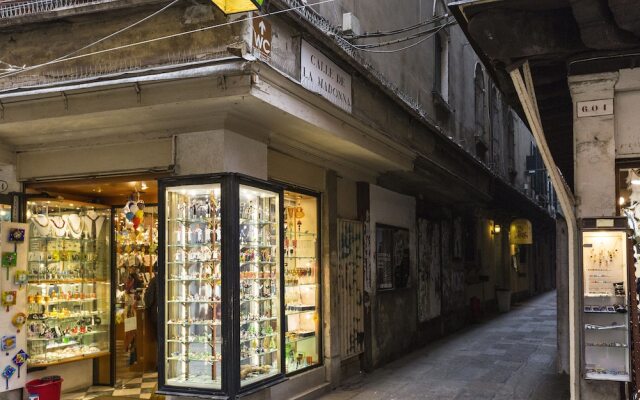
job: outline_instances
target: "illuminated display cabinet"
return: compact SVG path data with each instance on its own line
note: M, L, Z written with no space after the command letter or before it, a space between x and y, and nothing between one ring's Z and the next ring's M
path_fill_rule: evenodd
M586 379L598 380L621 381L631 381L630 362L630 325L631 315L637 315L636 309L635 288L628 283L635 283L632 250L626 218L607 218L605 219L586 219L582 221L581 241L584 293L583 306L583 327L584 375Z
M164 179L159 182L159 242L164 244L159 248L160 338L159 392L169 394L232 397L285 379L286 374L320 365L320 342L319 317L318 202L315 196L290 192L278 185L235 174L221 174ZM292 214L287 220L285 209Z

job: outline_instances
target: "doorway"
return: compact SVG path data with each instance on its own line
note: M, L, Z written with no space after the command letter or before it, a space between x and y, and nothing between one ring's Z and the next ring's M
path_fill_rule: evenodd
M56 279L48 279L49 286L39 298L56 296L57 302L66 301L62 296L73 290L80 292L76 297L72 292L71 299L84 300L82 309L69 311L86 314L108 314L108 318L93 317L81 333L83 340L79 351L96 348L101 351L90 354L81 354L81 358L94 355L92 384L113 386L119 389L140 386L143 380L148 383L150 374L157 374L157 304L155 283L158 237L157 175L103 179L94 179L54 182L43 182L26 185L26 220L35 226L50 221L57 223L56 227L65 223L82 233L76 237L60 234L55 240L57 248L53 248L48 238L41 250L55 252L54 257L46 256L45 263L56 257L69 259L68 264L61 263L55 276L66 276L66 271L75 268L78 276L86 276L84 263L92 263L94 269L99 263L104 271L104 285L101 290L91 290L89 281L83 280L80 288L66 289L66 281L52 282ZM47 349L54 348L71 353L75 347L74 341L69 339L75 332L73 327L61 325L56 328L62 340L42 348L43 359L59 356ZM34 306L49 314L69 308L73 305L60 304L47 310L53 302L39 304L34 293ZM77 255L66 249L79 242ZM96 337L98 331L108 333L98 340L90 337L89 333ZM100 214L103 218L99 226L91 216ZM58 358L58 363L74 362L73 358ZM81 266L75 267L76 259Z

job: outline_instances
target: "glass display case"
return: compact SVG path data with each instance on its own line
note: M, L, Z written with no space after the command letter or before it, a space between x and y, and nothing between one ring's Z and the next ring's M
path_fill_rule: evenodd
M164 335L165 357L164 376L166 385L176 387L222 390L222 308L221 223L221 184L210 184L177 186L165 189L165 239L164 279L165 319Z
M28 361L29 366L45 366L108 355L110 350L111 278L110 255L110 209L100 209L93 205L47 200L27 202L27 218L30 228L28 259L27 310L27 346L30 357Z
M285 280L285 325L286 345L285 349L286 363L286 372L291 373L320 364L320 319L319 315L320 293L318 222L318 197L306 194L284 191L284 258Z
M281 349L280 336L280 258L279 243L280 227L279 223L280 197L278 193L241 184L239 191L240 200L239 209L239 254L240 276L240 377L242 387L281 373L280 354Z
M620 381L630 381L629 275L628 269L630 250L625 218L585 220L586 227L582 233L582 254L584 289L583 313L584 333L584 371L586 379Z
M160 348L159 392L171 395L236 396L285 379L285 374L320 364L318 242L318 197L306 194L287 194L286 205L295 209L284 234L285 197L283 188L278 185L235 174L213 175L167 178L159 180L159 242L158 267L159 292L165 296L159 303L161 321L159 342L166 344ZM287 268L283 267L285 242L289 246L287 253ZM288 280L285 286L285 272Z

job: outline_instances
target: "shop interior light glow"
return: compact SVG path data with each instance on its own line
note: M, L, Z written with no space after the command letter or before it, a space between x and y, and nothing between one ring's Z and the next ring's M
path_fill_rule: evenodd
M211 0L220 10L226 14L231 14L252 11L257 11L259 5L260 7L265 0L254 0L256 1L248 0Z

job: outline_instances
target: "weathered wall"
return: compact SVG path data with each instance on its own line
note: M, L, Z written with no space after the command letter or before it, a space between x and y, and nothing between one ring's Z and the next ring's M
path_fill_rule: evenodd
M5 88L16 84L41 83L64 79L76 79L125 70L219 57L227 53L228 44L241 42L244 34L244 24L236 24L151 43L55 64L8 78L0 80L0 88ZM31 66L50 61L76 51L81 47L90 44L140 20L163 7L167 3L158 3L94 14L73 16L40 24L28 24L3 28L0 37L0 51L4 62L19 66ZM200 0L187 3L180 2L149 20L77 54L97 51L226 22L227 18L208 2Z
M376 224L384 224L408 229L410 234L411 267L410 284L408 288L383 292L375 291L371 293L373 348L371 348L373 365L376 366L395 358L411 349L413 342L413 334L416 330L417 317L415 284L416 236L416 205L414 198L393 192L374 185L370 185L370 226L372 238L375 238L375 230ZM366 271L371 274L372 288L377 287L375 264L375 246L371 246L369 257L369 265L373 267Z
M439 35L449 40L449 97L447 107L438 106L435 93L435 52L437 35L410 49L393 53L359 52L363 57L390 82L416 101L418 107L439 125L445 134L474 156L478 132L475 115L474 79L477 66L480 62L461 30L456 25L440 30ZM532 137L522 122L505 103L482 67L484 83L484 119L482 123L487 133L485 140L488 149L486 163L493 171L509 181L512 173L524 178L525 163L522 157L529 154L529 146L524 144ZM372 0L365 3L354 0L343 0L316 6L317 11L335 26L342 26L342 13L351 12L360 20L362 32L388 31L420 23L447 13L440 0L404 0L401 8L394 2ZM417 31L391 37L360 39L357 43L372 43L401 38ZM396 45L384 47L376 50L392 50L417 42L415 40ZM522 191L523 184L515 186Z

